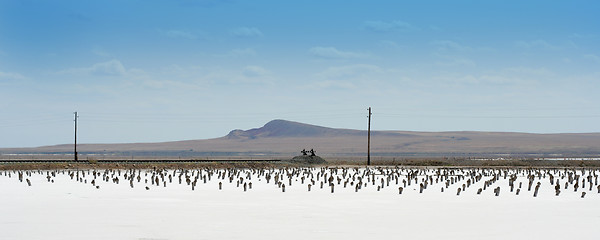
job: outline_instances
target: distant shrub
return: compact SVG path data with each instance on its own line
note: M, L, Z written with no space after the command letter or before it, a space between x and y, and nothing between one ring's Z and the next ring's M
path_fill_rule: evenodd
M97 164L98 162L98 160L94 158L88 158L88 163L93 164Z

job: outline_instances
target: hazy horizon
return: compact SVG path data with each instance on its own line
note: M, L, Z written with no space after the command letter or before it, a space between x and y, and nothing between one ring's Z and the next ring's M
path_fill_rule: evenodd
M278 138L282 137L288 142L295 142L299 144L307 139L315 138L320 138L329 142L335 142L348 148L348 142L341 142L337 135L346 134L349 136L343 140L349 140L357 135L353 131L357 130L362 131L365 135L359 138L366 140L366 129L358 129L338 128L330 126L321 126L307 123L291 121L283 119L274 119L262 125L247 129L232 129L217 137L211 138L181 139L169 141L131 142L84 142L78 141L78 146L83 147L83 145L93 146L94 145L115 145L167 143L171 143L193 141L206 141L218 140L224 137L228 139L230 134L236 131L241 131L249 135L244 135L239 138L234 137L232 142L240 141L245 142L244 138L253 139L250 135L254 135L256 139L269 138ZM593 143L593 140L588 138L594 134L600 134L600 132L572 133L539 133L517 132L496 132L474 131L410 131L389 129L387 130L372 130L372 138L378 147L393 145L397 147L398 144L393 142L405 140L411 143L407 145L414 145L415 141L413 137L428 133L441 134L439 137L448 134L458 134L457 138L461 138L460 134L468 134L468 141L477 134L481 137L491 133L513 134L510 137L497 135L499 143L503 143L513 141L523 137L521 134L532 134L540 136L549 134L553 134L557 138L557 134L582 134L580 141L584 141L588 143ZM412 137L400 136L390 138L374 136L377 132L398 133L409 133L416 134ZM47 145L33 146L30 148L42 147L60 146L67 145L70 150L73 143L71 138L71 142L60 143ZM569 146L576 147L581 147L582 142L570 142ZM342 131L333 133L328 131L322 131L322 127ZM282 124L289 125L286 132L280 132ZM521 144L525 145L531 144L540 145L541 137L538 141ZM158 146L151 147L157 151L163 151L162 147ZM240 149L233 147L227 151L238 151L245 152ZM420 140L423 144L432 145L433 142ZM276 121L283 121L269 127L267 125ZM480 139L473 143L474 145L481 144L482 139ZM199 145L207 144L214 147L211 143L205 142ZM272 148L281 150L281 146L277 146ZM435 146L428 150L440 148L440 146ZM243 146L252 145L252 143L247 143ZM30 147L13 147L16 148L28 148ZM257 132L252 132L255 130L261 130ZM239 132L235 135L239 136ZM267 136L263 135L267 132Z
M593 1L503 1L499 2L455 1L406 2L402 1L241 1L237 0L119 1L45 1L1 1L0 7L0 148L45 146L73 142L73 111L79 111L79 143L159 142L222 137L232 130L257 128L276 118L334 128L367 129L367 107L373 107L372 130L433 131L480 131L546 133L577 133L600 132L600 45L600 3Z

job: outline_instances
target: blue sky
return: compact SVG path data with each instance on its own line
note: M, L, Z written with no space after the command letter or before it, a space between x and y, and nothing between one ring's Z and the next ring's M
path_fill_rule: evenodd
M136 1L24 1L0 1L0 147L22 147L69 143L73 139L73 111L79 111L79 140L84 143L149 142L221 137L231 130L259 127L273 119L284 119L337 128L366 129L367 106L373 107L373 130L445 131L503 131L544 133L567 132L600 132L600 16L600 4L596 1L323 1L156 0Z

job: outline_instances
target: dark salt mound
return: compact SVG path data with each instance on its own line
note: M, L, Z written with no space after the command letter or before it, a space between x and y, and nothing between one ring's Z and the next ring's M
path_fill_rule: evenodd
M324 159L318 156L313 156L303 155L299 155L301 156L297 156L291 159L290 162L295 163L318 164L322 164L327 163Z

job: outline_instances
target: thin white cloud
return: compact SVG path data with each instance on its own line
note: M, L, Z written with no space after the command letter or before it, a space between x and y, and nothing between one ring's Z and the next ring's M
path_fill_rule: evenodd
M121 76L126 74L127 70L119 60L114 59L106 62L97 63L91 66L92 67L74 68L64 70L57 72L60 74L68 74L83 75L106 76Z
M246 38L262 37L263 35L263 33L258 29L254 27L241 27L239 28L238 28L230 30L230 34L235 37Z
M209 83L213 86L224 85L246 84L261 85L269 85L275 82L276 80L274 77L272 72L265 68L260 66L253 65L249 65L240 69L222 68L213 68L207 69L203 75L199 79Z
M309 53L314 56L316 57L330 59L343 59L356 58L360 58L368 56L369 55L361 53L346 51L342 51L337 49L333 47L314 47L310 49L309 48Z
M501 85L514 84L521 82L523 82L519 79L505 76L493 75L483 75L478 78L480 82L485 83L497 85Z
M576 33L573 33L568 36L568 37L573 39L577 39L584 38L584 35Z
M198 36L189 31L174 29L170 29L172 30L159 30L160 33L165 36L172 38L177 38L195 40L193 39L198 39Z
M519 41L515 42L515 45L518 47L530 49L531 48L543 48L557 50L555 49L560 49L561 47L551 44L544 40L534 40L530 41Z
M468 46L455 41L449 40L434 40L436 41L431 41L430 44L436 46L438 52L449 51L458 51L467 52L465 51L493 52L496 50L495 49L487 47Z
M203 70L202 67L197 67L181 66L176 64L172 64L159 68L147 71L141 69L131 68L127 68L122 82L126 82L129 89L137 89L142 90L146 89L153 90L165 90L181 92L206 89L208 85L208 82L202 79Z
M401 46L394 41L386 40L382 40L384 41L380 41L380 45L381 45L386 48L393 49L397 50L402 49L402 46Z
M222 57L233 57L231 58L247 57L255 56L258 54L257 53L254 49L250 48L247 48L243 49L233 49L224 54L216 54L213 56Z
M473 50L473 48L466 46L460 44L456 42L448 40L435 40L437 41L433 41L430 43L438 47L439 50L451 50L464 51Z
M161 68L159 74L163 76L167 76L171 78L185 79L189 79L193 75L194 71L176 64L171 64L173 65L166 66Z
M439 27L435 25L430 25L429 28L430 30L435 31L440 31L443 30Z
M91 67L90 72L92 75L107 76L118 76L123 75L127 72L125 68L120 61L116 60L111 60L111 61L99 63L95 64Z
M556 79L556 75L552 72L544 68L515 67L511 68L506 68L502 70L483 73L481 74L469 74L465 75L457 74L446 74L442 76L438 76L433 79L443 83L448 83L453 85L476 86L482 86L495 87L495 86L523 88L532 87L538 85L543 82L552 81L552 79Z
M12 81L17 80L24 80L27 78L22 75L18 73L6 72L4 72L0 71L0 80Z
M460 56L456 56L442 55L436 54L439 60L435 62L436 65L443 66L467 66L471 67L476 66L476 63L472 60L468 58Z
M259 66L245 66L242 73L245 76L250 78L261 77L269 74L269 71Z
M395 80L400 78L402 78L392 73L394 70L384 69L376 65L364 64L354 64L344 66L330 67L321 72L314 75L315 79L311 84L311 89L313 86L319 89L342 90L353 90L361 88L372 90L379 92L383 90L382 86L386 86L389 87L389 85L381 85L391 79Z
M586 59L593 61L597 63L600 63L600 57L596 55L592 54L585 54L583 57Z
M481 83L480 79L472 75L468 75L460 77L454 79L454 80L456 83L469 84L469 85L474 84L479 84Z
M175 90L179 89L194 90L198 90L202 89L200 86L180 81L170 80L163 80L148 79L141 81L141 83L143 88L144 88L156 90Z
M96 46L92 49L92 53L98 56L105 57L110 57L111 55L111 54L101 48Z
M368 77L376 74L380 74L384 72L384 70L378 66L366 64L355 64L357 65L352 65L337 67L330 67L326 69L326 70L322 72L317 74L318 77L328 79L354 79L364 77Z
M407 31L419 29L409 23L402 21L393 21L389 22L379 21L365 21L360 27L361 29L366 30L377 32L384 32L403 31Z
M539 68L519 67L512 67L514 68L509 68L505 69L507 73L512 73L521 75L538 76L551 76L555 74L549 70L545 68Z
M453 85L476 86L519 86L530 85L534 83L534 81L525 79L518 77L504 75L484 74L482 75L475 75L453 76L441 76L436 78L436 80L440 80L442 82L449 83Z
M16 84L20 84L26 82L25 80L29 80L29 79L22 75L18 73L10 72L6 72L0 71L0 86L10 86ZM4 90L1 87L0 90Z
M232 49L229 53L230 55L235 56L252 56L256 55L256 51L254 49L250 48L247 48L243 49Z
M354 83L346 81L324 80L326 81L322 81L316 82L312 87L311 85L311 89L317 88L318 89L356 89L357 87Z

